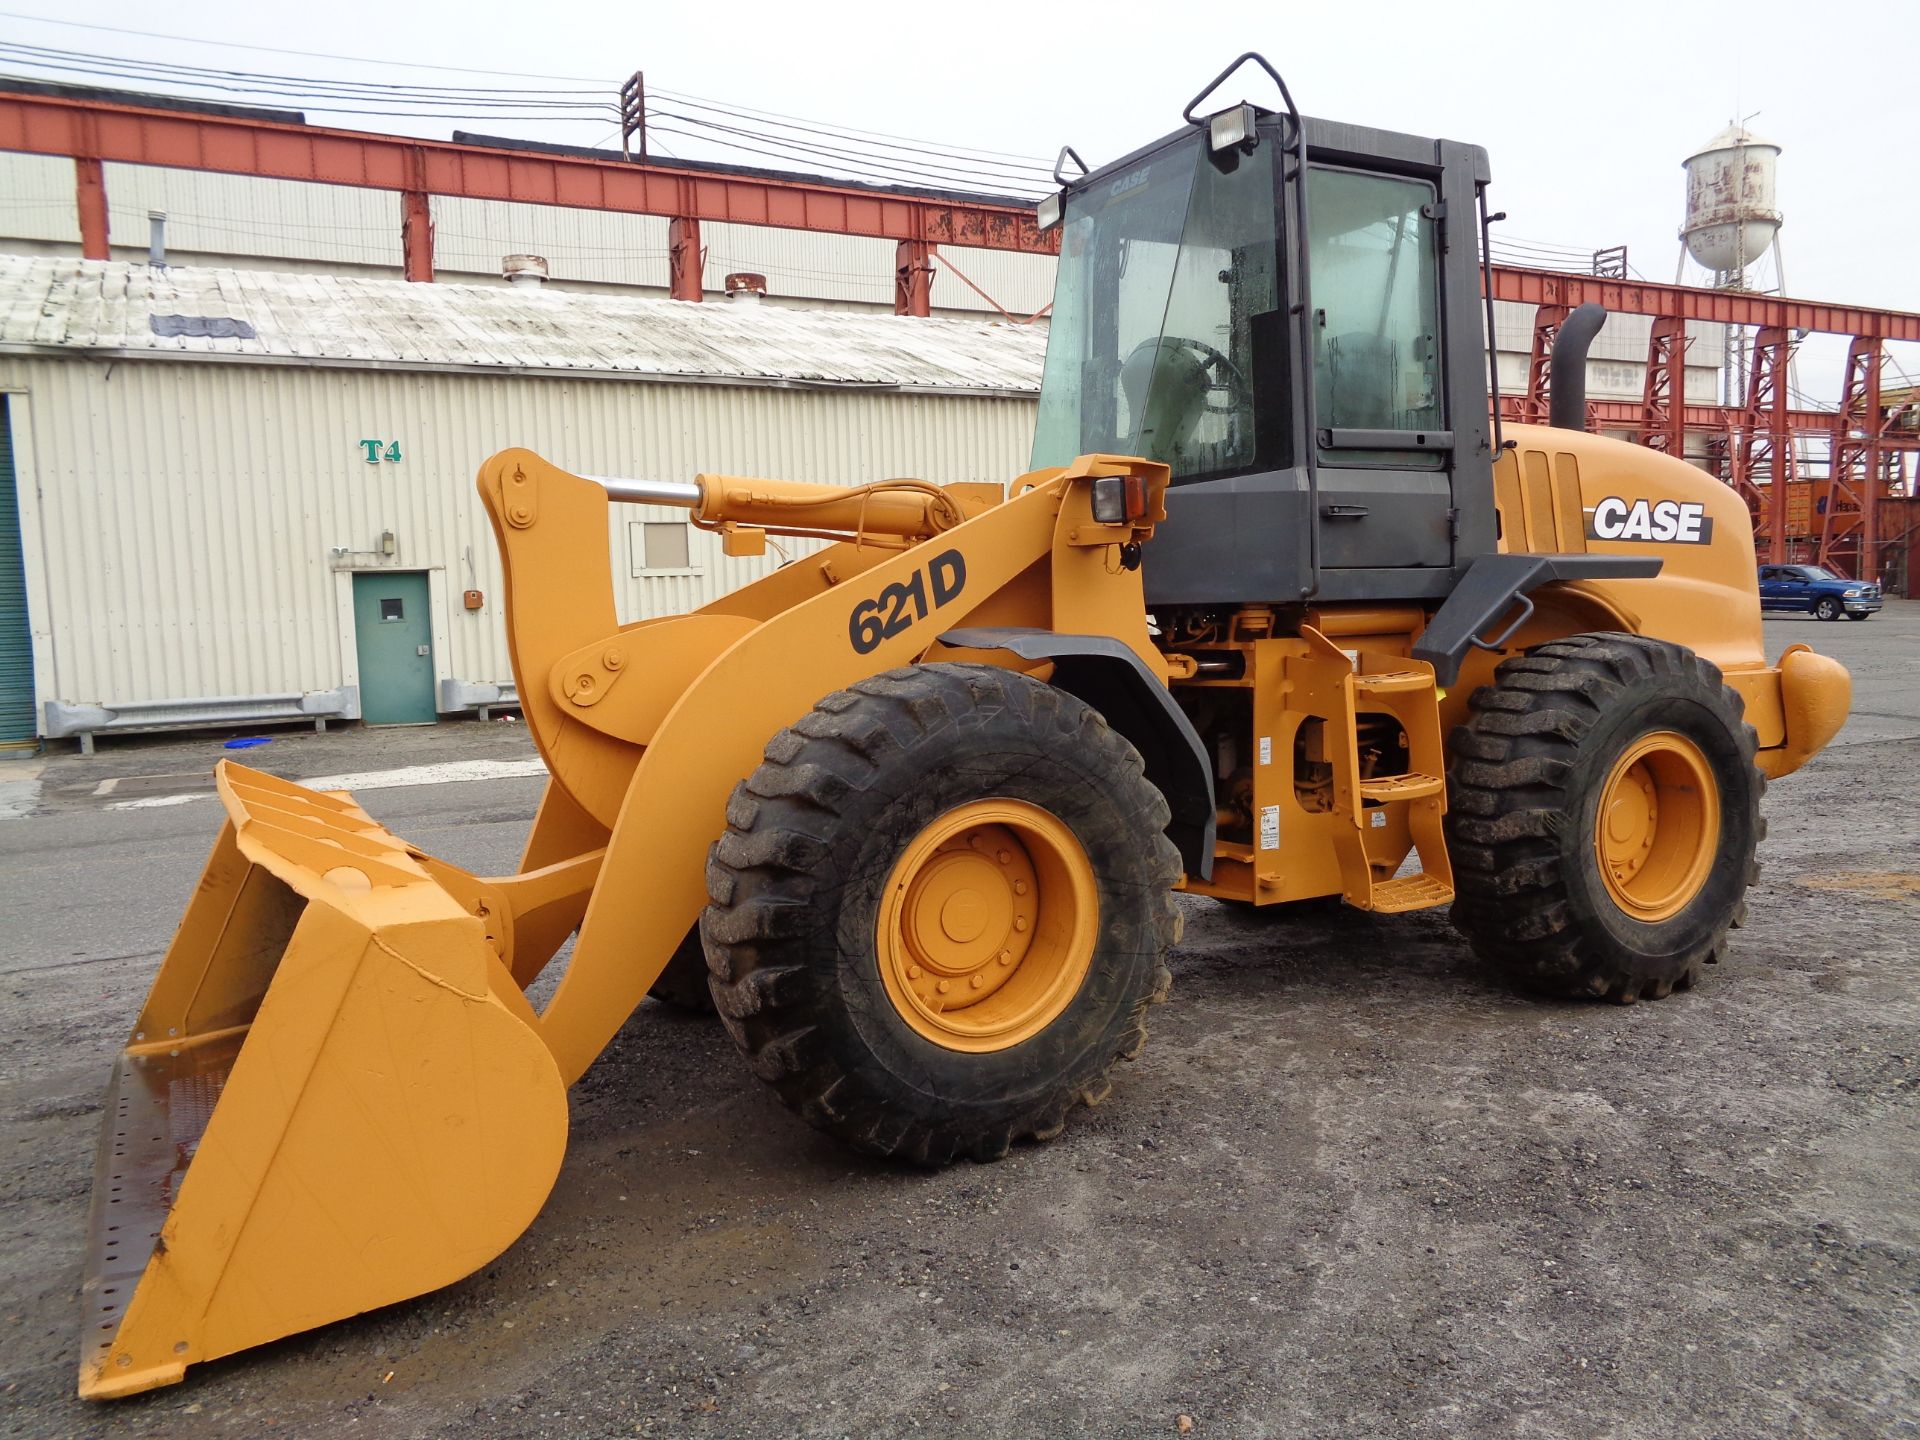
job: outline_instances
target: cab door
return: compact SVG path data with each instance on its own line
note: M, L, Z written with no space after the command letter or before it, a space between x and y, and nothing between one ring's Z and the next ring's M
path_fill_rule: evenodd
M1763 611L1778 609L1781 605L1779 596L1781 568L1776 566L1763 566L1759 574L1758 587L1761 607Z
M1318 163L1308 170L1308 256L1312 317L1315 435L1308 440L1317 447L1319 563L1323 569L1441 567L1452 564L1452 439L1447 411L1441 320L1440 195L1430 180Z

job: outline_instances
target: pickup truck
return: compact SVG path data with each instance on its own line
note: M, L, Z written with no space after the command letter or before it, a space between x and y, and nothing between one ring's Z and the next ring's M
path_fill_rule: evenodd
M1882 593L1879 584L1845 579L1835 575L1819 565L1766 565L1759 568L1759 592L1762 611L1808 613L1826 622L1845 617L1850 620L1864 620L1882 608Z

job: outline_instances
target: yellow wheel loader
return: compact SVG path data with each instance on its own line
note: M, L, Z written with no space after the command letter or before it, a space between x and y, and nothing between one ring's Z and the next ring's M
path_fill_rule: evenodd
M522 449L489 459L477 482L504 560L512 660L529 730L551 774L518 874L478 878L416 850L351 803L227 762L217 772L227 822L111 1079L87 1249L80 1394L115 1397L178 1381L188 1365L433 1290L481 1268L534 1221L563 1161L568 1091L652 989L681 1004L709 995L752 1070L808 1121L864 1152L936 1165L1054 1136L1143 1042L1146 1010L1167 995L1179 890L1253 908L1332 896L1379 913L1447 906L1484 962L1534 992L1629 1002L1691 986L1724 952L1753 877L1764 779L1794 770L1838 731L1850 698L1845 670L1797 645L1772 664L1763 652L1749 513L1735 492L1681 459L1582 433L1584 354L1601 314L1580 312L1561 331L1553 426L1500 428L1491 418L1481 275L1488 168L1481 149L1302 118L1291 102L1200 110L1231 69L1190 105L1178 133L1063 187L1039 208L1062 246L1032 471L1003 486L888 480L849 488L707 474L685 483L576 476ZM611 503L677 504L743 555L775 533L828 543L692 614L619 624L607 551ZM523 994L571 935L576 944L544 1009Z

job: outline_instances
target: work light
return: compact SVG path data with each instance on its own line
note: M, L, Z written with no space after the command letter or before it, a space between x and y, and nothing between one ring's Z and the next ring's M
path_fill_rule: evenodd
M1257 123L1255 107L1250 103L1244 103L1213 115L1208 121L1209 149L1216 153L1236 147L1251 151L1257 142Z

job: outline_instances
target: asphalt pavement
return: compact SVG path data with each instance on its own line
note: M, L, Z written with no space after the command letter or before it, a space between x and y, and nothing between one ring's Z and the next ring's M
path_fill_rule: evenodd
M556 1193L527 1235L494 1264L445 1291L192 1370L185 1385L102 1408L73 1400L81 1245L104 1080L218 827L207 774L225 736L104 740L99 754L0 764L0 975L11 1025L0 1059L0 1435L207 1436L1053 1436L1078 1435L1644 1437L1920 1437L1920 604L1894 602L1868 623L1769 620L1769 649L1807 641L1853 667L1856 714L1834 748L1769 792L1762 881L1731 955L1695 992L1629 1008L1544 1004L1511 996L1483 977L1439 913L1377 918L1330 906L1245 916L1191 897L1172 998L1110 1098L1050 1144L931 1174L861 1161L810 1131L754 1080L715 1023L645 1004L573 1094L573 1139ZM291 777L387 776L358 794L375 816L421 847L480 871L512 868L541 786L524 728L501 720L402 731L282 732L238 758Z

